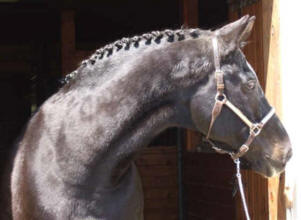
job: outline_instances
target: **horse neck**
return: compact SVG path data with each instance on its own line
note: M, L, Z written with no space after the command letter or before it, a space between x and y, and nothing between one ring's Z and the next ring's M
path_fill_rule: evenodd
M168 91L169 86L164 78L169 70L162 65L157 68L148 63L144 63L143 67L138 64L135 68L131 68L127 72L121 67L122 71L115 73L112 77L112 79L105 82L100 86L90 87L82 87L77 90L69 91L68 99L81 103L71 111L75 113L68 112L69 118L73 123L82 125L80 129L70 125L70 133L73 134L69 139L71 145L80 147L85 146L86 148L84 154L76 163L88 164L89 170L83 176L87 177L86 181L97 183L101 183L108 187L115 185L121 180L134 156L144 147L159 133L166 128L175 124L175 120L176 108L173 103L172 96L172 91ZM66 109L72 108L67 100L62 103L67 103Z

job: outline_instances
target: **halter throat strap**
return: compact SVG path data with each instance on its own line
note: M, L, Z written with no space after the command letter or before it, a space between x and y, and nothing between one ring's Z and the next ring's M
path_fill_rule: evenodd
M249 149L249 147L255 138L255 137L259 135L261 131L264 126L272 117L275 113L275 109L272 107L268 114L258 123L254 123L246 116L233 104L228 100L224 92L225 87L223 77L224 73L221 69L220 60L220 56L217 37L214 37L212 40L214 59L215 69L215 75L217 91L215 98L215 103L212 112L211 120L206 138L208 142L212 145L213 149L219 153L226 153L230 155L233 160L237 159L245 154ZM236 153L232 152L221 149L215 146L212 141L209 140L211 131L215 121L220 114L222 109L222 107L225 105L241 119L249 128L249 136L246 141L239 149Z

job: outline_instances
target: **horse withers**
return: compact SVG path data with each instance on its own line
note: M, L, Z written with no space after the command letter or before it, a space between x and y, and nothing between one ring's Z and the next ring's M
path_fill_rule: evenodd
M188 29L157 31L130 38L124 38L97 50L90 58L86 60L73 72L66 77L66 84L43 104L29 122L16 154L11 178L12 212L14 220L45 219L62 219L143 220L143 195L140 179L133 160L152 139L166 128L175 126L197 130L204 134L208 133L217 87L215 75L214 52L212 38L216 39L219 55L220 68L224 74L224 92L229 100L245 115L253 122L260 122L271 109L258 82L255 72L248 63L240 48L250 34L254 18L246 16L215 31L205 31L198 29ZM249 168L267 177L281 173L291 155L291 147L287 133L277 116L273 115L249 147L249 151L242 156L242 163L249 164ZM225 143L225 150L236 151L249 136L249 129L229 108L223 108L210 133L211 140Z

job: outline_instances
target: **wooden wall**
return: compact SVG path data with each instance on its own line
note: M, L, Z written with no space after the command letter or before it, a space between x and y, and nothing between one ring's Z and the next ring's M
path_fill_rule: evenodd
M184 171L183 169L184 177L185 206L186 212L186 216L188 220L198 220L196 219L209 220L235 219L235 199L233 195L234 181L233 177L234 175L233 164L232 159L226 158L222 155L214 154L191 152L186 152L184 155Z
M143 188L144 194L144 214L145 220L174 220L178 219L178 192L177 169L177 151L176 147L169 146L167 147L159 147L150 147L144 150L141 156L136 160L136 164L138 168L142 181Z

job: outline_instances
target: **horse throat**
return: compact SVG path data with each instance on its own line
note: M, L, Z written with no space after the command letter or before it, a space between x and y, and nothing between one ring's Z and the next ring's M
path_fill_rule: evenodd
M108 149L103 155L99 155L100 160L96 162L98 168L92 170L96 171L95 176L97 179L97 173L107 173L107 180L104 184L105 186L112 187L118 186L123 179L133 167L132 166L132 162L154 137L162 131L171 125L172 120L174 115L174 111L172 106L168 105L164 105L145 113L142 117L138 117L136 121L130 127L126 126L122 129L121 135L115 139L115 140ZM102 181L104 176L101 175ZM97 171L99 169L100 172Z

